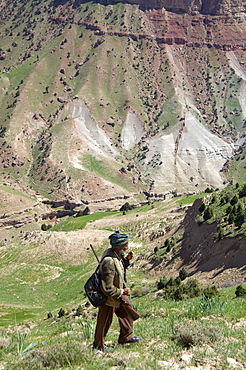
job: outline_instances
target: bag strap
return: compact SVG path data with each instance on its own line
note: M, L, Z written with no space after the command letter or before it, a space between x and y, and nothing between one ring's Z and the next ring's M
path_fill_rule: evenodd
M119 275L122 280L123 284L124 284L125 288L128 288L126 282L124 278L119 270L115 264L115 267ZM130 302L131 302L133 309L134 307L134 305L130 296L128 297Z
M106 257L103 259L107 260L105 259L109 260L111 259L113 260L115 267L115 268L123 283L126 288L127 288L127 285L125 280L118 268L115 262L114 261L114 259L110 257Z
M125 280L121 273L115 263L115 266L116 270L122 281L125 287L126 289L127 287L127 285Z

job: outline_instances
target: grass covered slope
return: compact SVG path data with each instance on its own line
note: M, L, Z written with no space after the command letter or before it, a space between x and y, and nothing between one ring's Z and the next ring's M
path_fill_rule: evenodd
M219 295L210 298L200 297L185 301L175 302L158 297L156 287L145 280L144 286L151 291L142 297L134 298L134 305L142 317L135 322L134 333L142 338L138 345L127 346L117 345L118 331L118 323L115 317L107 337L107 344L113 346L112 350L108 352L92 351L91 346L96 320L96 309L86 304L83 299L80 305L69 304L65 310L59 306L49 314L49 319L42 314L38 319L30 319L27 310L22 319L22 324L2 331L0 337L1 366L5 369L17 369L21 370L36 369L74 369L83 368L93 370L102 367L106 369L129 367L143 369L163 368L182 369L191 366L197 366L201 369L230 369L232 364L243 370L246 364L244 349L245 313L245 297L236 297L235 288L220 291ZM130 278L139 279L139 275L135 269L130 274ZM246 287L241 287L245 292Z

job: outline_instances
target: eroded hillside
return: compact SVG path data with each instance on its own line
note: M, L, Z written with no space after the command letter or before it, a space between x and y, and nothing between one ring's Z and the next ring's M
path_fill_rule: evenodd
M1 168L2 178L20 188L32 189L49 198L72 199L78 202L101 200L113 197L134 196L141 200L145 200L144 191L161 194L183 192L199 192L207 187L220 188L232 180L241 181L245 178L243 154L237 162L237 173L229 161L240 150L244 140L246 75L245 70L245 22L235 16L233 25L223 16L229 12L218 11L218 16L198 13L203 10L194 3L196 11L182 14L174 13L164 9L143 9L136 4L115 3L110 5L82 2L26 2L25 6L14 1L2 2L1 25L0 79L1 87ZM226 2L219 2L219 9L225 9ZM204 1L203 13L210 13L206 6ZM238 5L244 15L244 8Z

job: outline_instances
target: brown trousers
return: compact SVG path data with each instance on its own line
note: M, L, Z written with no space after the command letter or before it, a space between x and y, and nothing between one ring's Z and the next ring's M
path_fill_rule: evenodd
M105 306L107 305L99 307L95 332L93 346L93 348L102 349L105 347L105 338L112 322L114 313L117 315L119 323L120 328L120 332L118 340L119 343L123 343L129 340L133 337L133 319L128 315L123 307L118 307ZM123 300L131 305L130 301L125 295Z

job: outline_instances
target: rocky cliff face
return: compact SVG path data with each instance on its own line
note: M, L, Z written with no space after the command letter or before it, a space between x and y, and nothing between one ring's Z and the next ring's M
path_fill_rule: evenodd
M125 3L137 4L144 9L148 9L153 8L155 9L164 8L170 11L182 13L188 13L197 11L204 14L223 15L234 15L244 13L246 10L246 4L245 0L182 0L174 0L170 2L170 0L129 0ZM117 3L118 1L113 0L109 3Z
M246 10L246 4L245 0L223 0L217 1L203 0L202 2L201 11L202 13L224 15L229 14L244 13Z

